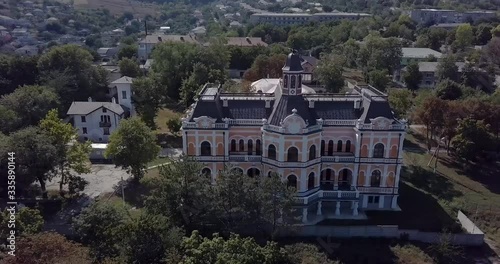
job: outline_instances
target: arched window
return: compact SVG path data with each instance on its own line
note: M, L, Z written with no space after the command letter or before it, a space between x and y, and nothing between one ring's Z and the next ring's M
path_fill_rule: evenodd
M308 190L310 190L314 188L315 187L315 183L314 172L311 172L308 177Z
M301 88L302 86L302 75L299 75L298 78L299 82L298 80L298 88Z
M248 141L248 155L252 155L253 153L253 142L250 138Z
M212 176L211 175L211 170L208 168L203 168L202 171L202 175L208 177Z
M256 140L256 155L260 155L262 154L261 147L261 142L260 140Z
M233 168L231 171L234 173L236 173L240 175L243 175L243 170L240 168Z
M268 172L268 177L271 178L271 177L274 173L271 171Z
M285 74L283 76L284 87L287 88L288 88L288 76L289 75Z
M339 189L349 189L351 185L352 176L352 172L349 169L345 168L340 172L338 179L338 185Z
M340 140L338 140L337 145L337 152L342 152L342 141Z
M287 178L287 185L288 187L292 187L296 189L297 187L297 177L294 175L289 175Z
M290 162L297 162L298 160L298 149L294 147L290 147L288 150L287 157L287 161Z
M312 145L309 150L309 160L312 160L316 158L316 149L315 145Z
M242 139L240 140L239 141L239 152L244 152L244 140Z
M201 148L201 156L211 156L211 146L209 142L205 141L203 143L202 141Z
M261 175L260 174L260 170L256 168L250 168L249 170L248 168L247 174L249 177L253 177Z
M349 140L346 141L345 152L351 152L351 141Z
M333 156L333 149L334 145L333 140L330 140L328 144L328 156Z
M269 159L277 160L276 159L276 147L272 144L270 144L268 148L268 155L267 155Z
M384 156L384 145L382 143L378 143L374 146L373 157L374 158L383 158Z
M370 181L370 185L373 187L379 187L381 182L381 172L378 170L374 170L372 173Z
M233 152L236 152L236 140L232 139L234 140L231 140L231 144L230 148L231 150L229 151Z
M321 142L321 151L320 155L322 156L325 155L325 142L323 139Z
M292 75L291 78L291 87L292 89L296 88L296 76Z

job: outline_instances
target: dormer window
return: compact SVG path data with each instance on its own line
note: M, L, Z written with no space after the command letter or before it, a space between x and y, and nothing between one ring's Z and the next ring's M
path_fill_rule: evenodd
M104 107L102 110L103 113L106 113L107 111L106 107L105 109Z

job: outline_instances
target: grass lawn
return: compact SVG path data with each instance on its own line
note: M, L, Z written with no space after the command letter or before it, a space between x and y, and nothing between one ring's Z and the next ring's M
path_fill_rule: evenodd
M169 159L167 158L163 158L157 157L156 159L148 163L147 166L148 167L154 166L162 164L169 162Z
M178 112L176 112L170 109L165 108L159 110L157 115L155 119L156 124L158 127L156 131L158 133L170 133L170 132L166 124L167 121L173 118L181 118L183 114Z
M421 135L415 134L408 134L405 140L404 162L405 166L401 173L402 184L400 206L414 208L418 207L422 209L421 213L440 219L446 225L451 219L455 220L458 210L462 210L476 223L487 236L496 242L500 242L500 164L474 164L467 170L454 158L448 156L444 153L440 153L436 173L427 165L432 155L426 151ZM407 192L408 187L425 195L419 198ZM428 211L424 209L433 202L426 198L430 195L434 198L434 206L430 206Z

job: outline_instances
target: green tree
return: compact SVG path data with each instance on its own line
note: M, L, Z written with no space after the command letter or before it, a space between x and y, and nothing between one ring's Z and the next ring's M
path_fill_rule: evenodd
M493 35L495 37L500 37L500 25L497 25L496 27L491 30L491 35Z
M165 216L153 215L143 213L137 218L132 218L125 223L121 230L121 236L124 239L120 242L122 251L123 252L127 263L147 264L154 263L163 263L163 261L167 256L168 251L174 247L179 246L184 234L183 230L177 227L173 227Z
M189 230L200 225L200 223L206 221L211 214L212 201L208 200L211 181L208 177L201 177L201 166L197 163L188 159L187 157L181 157L177 160L172 160L169 166L164 166L160 167L159 177L150 180L149 185L156 187L146 201L146 208L149 213L164 215L168 216L176 226L184 226Z
M342 74L343 72L344 59L335 57L331 55L327 55L322 57L316 69L315 68L315 73L318 79L323 86L324 84L326 88L329 92L338 93L344 86L344 79Z
M481 24L476 28L475 35L475 43L478 45L486 45L491 38L492 38L492 34L491 32L493 28L490 25L486 24Z
M119 51L117 55L118 59L121 60L125 58L131 59L135 57L137 57L138 47L135 45L124 45Z
M439 28L430 28L417 36L416 43L416 47L424 47L429 48L435 50L439 50L444 43L446 39L447 35L447 31L445 29Z
M486 150L490 149L491 141L490 136L488 132L488 126L482 121L475 120L470 118L465 118L458 123L457 132L453 138L451 143L455 149L455 153L461 158L467 161L475 161L477 156L482 152Z
M4 259L5 263L16 264L22 264L33 263L34 260L40 264L62 263L69 264L92 264L88 254L88 249L79 244L67 239L62 235L52 232L44 232L36 234L20 237L18 241L16 241L16 247L24 249L16 251L15 256L8 256Z
M459 76L458 73L458 68L456 64L456 60L454 56L452 55L446 55L448 56L444 56L438 64L436 72L436 76L440 82L441 81L447 79L449 79L453 81L458 81Z
M274 237L280 229L288 227L296 219L293 217L296 210L292 207L295 202L295 198L296 190L288 187L286 182L282 181L281 176L275 173L271 173L270 177L262 177L259 183L259 187L257 190L257 195L259 203L258 209L260 209L259 216L263 222L268 224L272 227L270 236L274 238Z
M38 66L40 73L41 83L54 88L59 96L61 104L61 108L64 112L73 101L86 101L88 97L92 97L97 100L104 99L106 93L108 89L107 74L106 70L101 67L96 67L92 66L93 57L91 53L84 48L74 45L64 45L55 47L41 56L38 62Z
M463 24L458 27L455 34L455 41L454 43L458 48L463 50L465 48L471 46L474 39L473 31L471 25L469 24Z
M97 261L101 261L107 258L117 257L119 254L119 244L122 240L120 234L120 230L123 223L124 216L123 212L108 204L102 204L94 203L83 210L74 222L73 227L76 233L80 238L82 242L89 246L91 257Z
M37 56L30 57L22 56L14 56L10 57L4 56L0 56L0 96L11 93L20 86L33 85L37 83L39 76L39 72L37 66L38 60Z
M39 182L43 197L47 199L46 182L52 179L52 176L49 172L53 170L57 163L57 151L48 137L45 133L36 127L28 127L10 134L9 147L10 150L15 150L16 154L16 190L22 194L24 189L31 185L35 181Z
M121 121L117 129L112 134L110 137L110 141L105 152L105 157L111 157L115 165L120 166L132 174L135 180L141 179L144 175L147 163L155 159L160 151L160 147L156 144L156 140L155 136L149 127L147 127L138 117L132 117L132 118Z
M397 117L402 118L406 118L408 117L408 113L412 105L412 95L410 91L405 89L394 89L389 92L388 97L389 102L391 107L394 111Z
M336 262L329 259L328 255L320 251L317 246L312 244L298 243L294 244L285 246L286 254L290 264L304 264L308 263L323 264L338 264L337 260Z
M167 126L170 132L174 134L178 133L180 130L182 126L182 122L180 118L172 118L167 121Z
M418 89L423 76L419 70L419 68L418 63L414 62L412 62L407 66L406 70L403 74L403 79L408 89L414 92Z
M59 187L61 196L63 196L63 187L68 184L69 193L74 194L84 189L88 182L78 175L91 172L90 166L89 155L91 151L91 143L89 142L82 143L73 141L77 136L77 130L70 124L65 122L59 118L56 110L51 110L41 122L39 126L41 130L45 132L51 142L57 151L57 165L52 172L53 176L60 177Z
M141 118L146 124L150 129L156 129L156 124L154 120L162 104L163 98L161 95L163 94L163 89L154 75L149 77L145 77L139 78L133 80L132 86L134 93L132 97L136 111L137 111Z
M352 68L356 68L357 64L358 52L359 54L360 47L356 42L354 39L350 39L342 45L342 54L346 59L346 66Z
M119 66L121 75L130 77L135 78L140 76L141 74L142 76L141 71L139 65L132 59L125 57L119 62Z
M8 134L9 133L14 131L18 128L22 126L21 121L21 119L15 111L5 106L0 104L0 132Z
M15 226L16 224L16 235L32 235L41 232L44 224L44 220L38 209L33 209L25 207L20 209L16 213ZM0 211L0 224L2 224L0 228L0 237L4 242L9 234L10 230L9 226L10 214L9 210L5 210L2 214ZM9 208L9 206L6 207Z
M436 89L436 94L440 99L447 100L456 100L462 97L462 85L448 79L445 79L437 84Z
M40 120L52 109L58 107L58 96L52 89L42 86L24 86L17 89L13 93L3 96L0 100L0 105L11 111L15 111L15 117L11 116L10 120L18 118L22 123L15 122L20 126L15 127L17 129L24 126L37 125Z
M369 79L369 83L377 89L381 91L385 91L387 87L391 80L388 76L387 70L373 70L368 73Z
M287 258L285 250L280 248L275 242L268 242L265 246L261 246L256 243L253 238L241 238L239 235L233 234L226 240L215 233L212 239L205 238L199 235L198 231L194 231L189 238L184 238L181 246L181 250L183 257L179 263L185 264L190 263L218 263L222 264L237 263L245 264L264 263L287 263Z
M429 151L431 150L432 144L431 138L435 138L437 130L442 126L444 118L444 107L442 107L446 102L434 96L430 96L425 98L422 104L418 106L415 112L416 118L419 123L425 125L427 133L426 132L427 146Z

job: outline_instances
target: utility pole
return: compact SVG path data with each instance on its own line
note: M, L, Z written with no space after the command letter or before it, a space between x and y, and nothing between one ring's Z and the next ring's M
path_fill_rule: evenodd
M122 197L123 205L125 208L125 204L124 189L124 184L123 177L121 177L121 185Z

